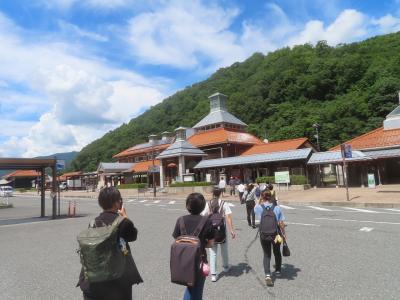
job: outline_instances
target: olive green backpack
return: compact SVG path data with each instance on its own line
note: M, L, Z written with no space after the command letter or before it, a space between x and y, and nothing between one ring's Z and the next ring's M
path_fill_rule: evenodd
M125 269L126 257L127 257L121 249L119 242L118 227L123 218L119 215L111 225L96 226L94 219L91 221L88 228L80 233L77 238L79 245L78 253L79 253L85 279L91 282L101 282L113 280L120 278L123 274Z

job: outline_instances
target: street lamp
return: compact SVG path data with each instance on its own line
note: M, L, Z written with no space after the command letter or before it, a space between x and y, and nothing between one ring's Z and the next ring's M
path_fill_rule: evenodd
M312 126L316 131L316 135L313 136L316 138L317 144L317 150L320 151L319 133L319 131L320 125L318 123L314 123Z
M155 162L154 157L155 159L154 150L154 149L156 145L155 140L158 137L155 135L151 135L149 136L149 140L151 147L152 165L151 172L152 170L153 188L153 197L156 197L156 190L155 173Z

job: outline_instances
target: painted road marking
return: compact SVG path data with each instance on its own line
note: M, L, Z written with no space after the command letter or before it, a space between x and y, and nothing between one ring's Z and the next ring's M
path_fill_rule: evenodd
M148 201L149 200L142 200L138 202L143 203L144 203Z
M175 204L176 201L169 201L168 204Z
M165 207L167 205L162 204L158 204L159 207Z
M377 213L379 212L365 209L356 208L344 207L343 207L345 209L356 211L360 212L371 213Z
M295 208L288 206L280 204L279 205L279 206L285 209L295 209Z
M231 207L235 207L235 205L231 203L228 203L228 206Z
M381 224L400 225L400 223L393 222L377 221L360 220L348 219L344 219L326 218L314 218L317 220L323 220L334 221L351 222L367 223L380 224Z
M161 200L156 200L152 203L159 203L160 201Z
M362 227L359 231L367 232L371 232L374 228L368 227Z
M129 200L126 202L131 203L129 202L134 202L136 200Z
M325 208L313 206L308 206L308 207L316 210L325 211L331 211L333 210Z
M322 225L314 224L305 223L289 222L285 222L286 224L295 225L310 226L314 226L318 227Z
M400 209L393 209L387 208L389 209L385 209L385 210L397 212L400 212Z

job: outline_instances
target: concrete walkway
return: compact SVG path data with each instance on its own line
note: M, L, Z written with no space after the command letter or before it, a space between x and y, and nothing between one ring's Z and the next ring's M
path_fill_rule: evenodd
M285 204L311 204L342 206L365 207L400 207L400 185L386 185L373 188L349 188L350 201L346 200L346 188L319 188L302 191L286 191L284 187L276 192L280 203ZM97 199L98 192L74 191L61 192L61 198L90 198ZM138 198L145 199L153 199L153 194L151 190L143 194L138 194L137 190L132 189L130 190L121 190L122 197L126 199ZM172 199L176 200L180 199L184 200L188 194L170 194L158 192L157 199ZM236 202L240 201L237 196L230 196L228 195L223 197L224 200ZM19 193L15 192L16 195L38 195L33 192ZM208 200L212 195L206 194Z

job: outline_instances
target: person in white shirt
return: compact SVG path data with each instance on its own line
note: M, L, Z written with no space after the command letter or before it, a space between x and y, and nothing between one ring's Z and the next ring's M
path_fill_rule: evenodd
M239 195L239 199L241 204L244 204L245 200L243 199L243 195L246 189L246 186L242 183L240 183L237 187L237 188Z
M221 195L224 196L224 194L226 186L226 181L223 176L222 178L221 176L218 186L221 191Z
M209 249L210 262L211 280L214 283L217 279L217 271L216 269L217 263L218 245L220 245L224 272L228 272L230 268L229 264L228 245L227 226L233 240L237 236L233 227L232 216L232 212L228 203L221 200L221 189L214 188L213 192L213 200L209 201L202 213L203 216L209 216L213 224L215 219L212 218L217 214L221 214L224 220L223 237L221 240L217 240L220 235L217 228L215 228L216 234L214 241L214 246Z

